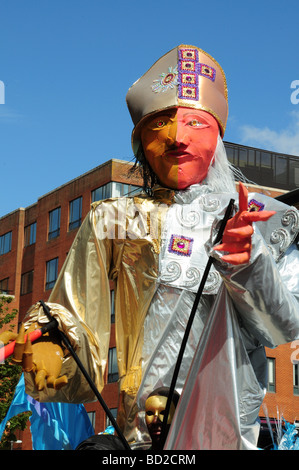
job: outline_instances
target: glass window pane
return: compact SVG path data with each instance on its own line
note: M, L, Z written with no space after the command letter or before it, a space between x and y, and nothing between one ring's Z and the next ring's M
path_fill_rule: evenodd
M252 149L248 149L248 165L253 166L255 165L255 151Z
M234 164L232 165L237 165L237 164L234 159L234 148L231 147L227 145L225 145L227 157L230 163Z
M0 255L2 255L11 251L12 233L13 232L8 232L0 237Z
M275 358L267 358L268 368L268 385L267 390L270 392L275 392Z
M112 182L112 197L119 197L123 195L123 184L118 182Z
M24 234L24 238L25 238L24 242L25 246L28 246L34 244L36 241L36 222L33 223L25 227Z
M261 165L262 167L266 167L270 168L271 166L271 154L267 152L261 152Z
M60 214L61 210L60 207L49 212L49 228L48 239L50 239L58 237L60 233Z
M112 186L111 182L108 183L92 191L92 202L94 202L106 199L112 197Z
M34 244L36 241L36 222L32 224L31 223L30 238L30 244Z
M297 161L293 160L291 160L289 161L290 169L290 182L289 186L295 189L299 187L299 157Z
M288 167L287 163L288 163L286 158L285 157L277 156L276 154L275 159L275 177L276 183L280 184L287 185Z
M115 323L115 299L114 290L111 290L110 295L111 293L111 323Z
M94 430L95 428L95 418L96 412L94 411L91 411L87 412L89 418L92 426Z
M69 230L71 230L80 226L81 225L82 207L82 197L80 197L70 202L69 224Z
M33 271L30 271L30 272L22 274L21 281L21 295L23 295L32 292L33 284Z
M112 415L115 420L116 420L117 416L118 409L116 408L110 408L111 415ZM112 426L112 423L108 416L106 414L106 429L108 426Z
M239 160L237 166L241 168L246 166L247 164L247 150L245 149L239 148Z
M55 258L47 262L46 267L46 289L50 289L54 287L55 282L57 278L58 272L58 258Z
M9 292L8 288L8 284L9 278L6 278L0 281L0 293L3 294L8 294Z
M108 383L115 382L118 380L118 370L117 359L116 348L111 348L109 349L108 366Z

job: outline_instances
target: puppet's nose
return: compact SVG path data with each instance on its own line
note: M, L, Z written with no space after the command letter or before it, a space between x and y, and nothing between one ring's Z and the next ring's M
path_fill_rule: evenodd
M170 147L176 145L177 141L177 122L175 121L169 126L169 130L167 138L167 145Z
M187 146L190 144L190 137L187 131L185 126L178 124L177 127L176 138L176 142L178 146L182 145Z

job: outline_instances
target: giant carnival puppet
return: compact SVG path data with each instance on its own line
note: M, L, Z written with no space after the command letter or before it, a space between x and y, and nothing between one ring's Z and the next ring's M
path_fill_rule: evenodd
M236 184L226 156L223 141L228 113L227 85L223 70L211 56L196 46L180 45L161 57L128 91L127 102L134 125L132 143L138 169L143 171L144 190L132 197L107 199L93 204L74 241L48 302L51 312L69 339L98 389L102 391L110 337L110 299L109 280L115 281L116 334L120 400L118 423L131 447L150 443L144 412L146 399L157 388L170 386L180 346L199 285L209 258L213 259L189 334L176 384L176 390L181 396L164 449L255 449L259 432L258 415L267 384L265 346L272 348L299 337L299 256L296 240L299 229L299 217L296 209L264 195L255 193L249 194L244 184ZM25 374L26 392L41 402L48 401L82 403L94 400L94 395L68 351L61 349L61 371L50 372L53 343L42 337L43 353L33 350L33 369ZM49 320L38 302L29 310L24 327L38 323L42 325ZM213 241L231 198L235 201L233 212L227 224L220 244Z

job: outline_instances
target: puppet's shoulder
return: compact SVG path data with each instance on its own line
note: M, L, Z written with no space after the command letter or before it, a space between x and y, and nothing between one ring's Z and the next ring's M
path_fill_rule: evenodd
M299 212L297 208L293 206L290 206L278 200L259 193L249 193L248 198L248 210L268 210L277 212L266 222L260 222L256 223L265 241L273 255L274 259L277 261L282 257L291 244L295 242L299 232Z

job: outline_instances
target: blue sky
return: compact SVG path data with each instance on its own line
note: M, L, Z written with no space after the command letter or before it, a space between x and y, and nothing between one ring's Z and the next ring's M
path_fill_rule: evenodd
M1 160L0 217L20 207L26 207L36 202L39 197L112 158L133 160L130 140L132 125L125 101L126 91L159 57L180 43L195 45L209 52L222 66L227 76L230 108L225 140L290 154L299 155L299 104L291 102L291 83L299 79L298 21L299 1L256 0L170 1L116 0L112 1L92 0L0 0L0 81L5 85L5 103L0 105L0 150Z

